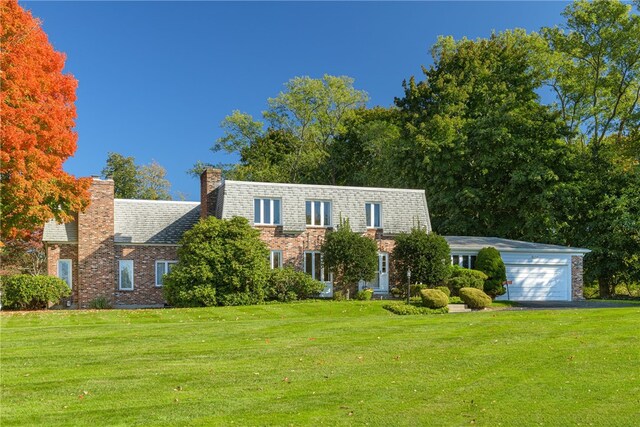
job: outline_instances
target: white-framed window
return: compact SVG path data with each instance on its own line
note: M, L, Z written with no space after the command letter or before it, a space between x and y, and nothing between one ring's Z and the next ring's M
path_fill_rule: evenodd
M452 254L451 257L451 265L458 265L464 268L474 269L476 265L476 255L460 254Z
M133 290L134 288L133 260L119 260L119 290Z
M368 228L382 228L382 220L381 203L377 202L366 202L365 206L366 224Z
M320 281L326 282L331 280L330 274L325 274L325 269L324 269L322 253L319 251L304 251L304 269L305 273L309 274L313 279Z
M282 250L271 250L270 253L270 263L271 269L282 268L283 264L283 254Z
M159 287L163 286L163 279L164 275L169 273L172 269L173 266L177 264L177 261L170 261L160 260L155 263L156 278L155 281L155 286Z
M261 198L256 198L254 201L254 224L259 225L281 225L281 199Z
M57 263L57 277L65 281L70 288L72 288L72 259L60 259Z
M327 227L331 226L331 201L321 201L309 200L305 202L306 225L311 226L322 226Z

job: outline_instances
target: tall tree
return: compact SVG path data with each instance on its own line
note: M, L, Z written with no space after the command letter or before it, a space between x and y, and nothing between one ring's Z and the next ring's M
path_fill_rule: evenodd
M454 41L451 37L440 38L432 50L434 65L424 70L425 80L416 84L415 78L404 84L405 96L396 101L405 122L403 133L413 146L401 159L409 185L426 188L434 229L443 234L494 235L504 237L548 241L558 241L566 220L557 209L557 200L568 197L562 183L571 176L571 149L563 141L565 125L552 108L541 104L535 89L540 87L542 77L530 61L542 42L539 37L517 30L493 35L488 39Z
M592 1L578 0L568 6L562 14L567 20L561 27L543 28L542 33L548 42L548 47L540 64L546 67L547 82L554 92L560 112L576 139L583 144L590 143L595 154L606 137L613 136L619 140L638 127L640 120L640 16L634 13L632 7L619 1L601 0Z
M343 76L338 77L326 75L321 79L313 79L309 77L295 77L285 84L285 90L275 97L268 100L268 109L262 114L264 122L255 120L251 115L235 111L220 124L226 133L216 143L212 150L241 154L241 163L231 169L227 175L231 177L239 176L248 179L267 179L271 180L304 183L321 183L332 184L336 182L335 170L331 167L327 167L330 150L336 136L345 131L345 121L354 114L355 109L363 107L368 100L366 92L353 88L353 79ZM266 151L274 155L277 150L271 147L285 144L285 151L277 154L281 157L263 159L260 155ZM264 169L271 169L267 175L260 175Z
M130 156L126 157L118 153L110 152L107 159L106 164L102 171L102 177L114 180L115 194L115 198L134 199L163 200L171 200L169 192L170 184L166 177L166 170L158 163L154 161L148 165L137 166L135 162L135 158Z
M169 195L170 184L166 178L166 170L154 160L148 165L143 165L138 168L138 179L141 186L138 197L142 199L155 200L170 200L171 198L170 193Z
M118 153L110 152L107 159L106 164L102 171L102 177L114 180L115 198L132 199L138 198L139 194L140 183L134 157L126 157Z
M74 129L76 113L75 106L77 82L73 76L63 73L65 58L63 54L54 50L38 21L14 0L7 0L0 3L0 14L2 22L0 34L0 106L2 150L0 154L0 190L2 223L1 232L3 239L27 234L52 218L60 222L72 220L74 212L82 211L89 204L88 189L91 180L78 179L62 170L63 162L76 152L77 135Z

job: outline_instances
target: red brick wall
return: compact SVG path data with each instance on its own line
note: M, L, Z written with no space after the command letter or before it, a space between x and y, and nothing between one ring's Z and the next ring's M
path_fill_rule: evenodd
M105 296L113 303L114 217L114 184L112 180L104 180L94 179L90 189L91 195L91 203L85 212L78 215L78 269L79 273L78 288L78 302L80 307L85 308L96 296Z
M115 305L162 305L165 301L163 296L162 287L155 287L155 261L159 260L168 261L173 261L177 260L177 246L159 246L115 245L114 275L112 279L114 284L113 288L114 302ZM119 271L118 260L133 260L134 284L133 291L119 290Z
M324 241L325 236L327 232L325 228L307 228L304 232L297 234L284 234L281 226L255 226L261 233L260 237L266 244L270 250L281 250L283 253L283 266L290 266L302 272L303 266L303 255L305 251L319 251ZM395 241L390 236L383 236L380 231L373 230L369 230L364 234L376 240L379 252L388 252L390 255L395 245ZM391 265L391 255L389 256L390 266L390 287L394 285L394 272Z
M220 188L222 177L222 171L219 169L207 168L201 175L200 179L201 181L201 203L200 207L201 211L201 218L205 218L209 216L216 216L217 195L219 186Z
M78 260L78 246L75 244L48 244L46 248L47 262L47 274L51 276L57 276L57 262L61 259L70 259L72 263L72 293L70 297L66 298L61 301L62 306L66 307L67 302L76 305L78 298L78 279L79 275Z

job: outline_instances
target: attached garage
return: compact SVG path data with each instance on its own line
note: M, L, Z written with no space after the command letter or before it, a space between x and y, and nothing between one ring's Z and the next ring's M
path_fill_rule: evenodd
M453 263L459 262L463 266L473 266L478 251L485 247L493 247L499 250L506 267L507 284L507 293L497 298L497 300L528 301L569 301L583 298L582 293L583 286L582 277L582 262L583 256L590 251L586 249L519 241L489 237L463 236L445 236L451 248L452 258Z

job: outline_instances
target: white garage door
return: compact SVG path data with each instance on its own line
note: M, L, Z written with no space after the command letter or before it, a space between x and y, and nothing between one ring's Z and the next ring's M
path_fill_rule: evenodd
M524 265L506 264L506 268L507 280L512 281L512 285L508 285L508 294L503 295L500 299L508 299L516 301L561 301L570 300L570 282L569 267L566 265Z

